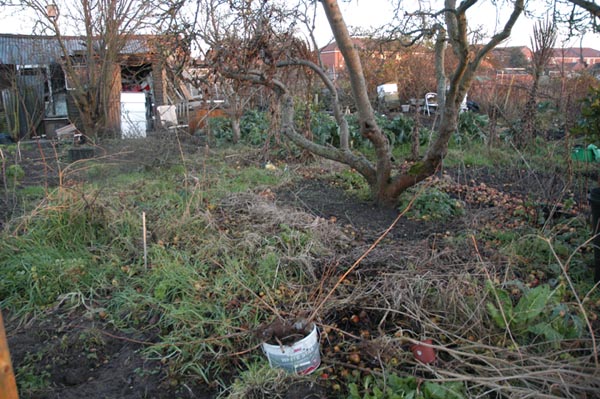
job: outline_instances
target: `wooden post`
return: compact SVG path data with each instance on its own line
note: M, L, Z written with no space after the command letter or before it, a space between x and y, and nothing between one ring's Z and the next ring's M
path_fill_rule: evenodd
M145 269L146 271L148 267L147 256L147 235L146 220L146 216L145 212L142 212L142 216L143 244L143 249L144 263Z
M18 395L17 391L16 382L12 366L5 330L1 310L0 313L0 399L18 399Z

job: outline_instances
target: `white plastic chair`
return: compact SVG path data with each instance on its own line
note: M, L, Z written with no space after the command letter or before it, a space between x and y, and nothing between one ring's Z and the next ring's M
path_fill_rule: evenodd
M468 110L467 101L467 94L465 94L465 96L462 101L460 107L460 113L465 112Z
M169 130L174 130L183 129L188 127L188 125L182 124L178 124L177 109L175 105L164 105L160 106L157 106L157 110L159 119L161 124Z
M163 105L161 106L157 106L157 109L160 122L166 127L177 125L176 105Z
M437 93L433 92L430 92L425 95L425 103L424 103L426 115L431 115L431 111L435 112L436 111L438 106L437 99Z

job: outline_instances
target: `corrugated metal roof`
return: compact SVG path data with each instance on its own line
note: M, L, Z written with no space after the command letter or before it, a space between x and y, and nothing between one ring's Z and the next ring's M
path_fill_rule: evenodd
M0 34L0 64L22 65L48 64L61 58L63 54L58 39L53 36L32 36L22 35ZM150 37L144 36L135 36L128 39L121 53L129 55L146 53L150 52L148 42ZM85 38L69 36L70 37L63 37L62 41L70 56L85 51Z

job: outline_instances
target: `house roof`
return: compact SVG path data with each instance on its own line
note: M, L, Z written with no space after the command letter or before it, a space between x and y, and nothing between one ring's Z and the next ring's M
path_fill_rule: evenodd
M504 47L497 47L492 50L492 52L498 55L502 55L509 56L512 52L519 51L527 57L531 59L531 55L532 51L526 46L506 46Z
M359 48L363 47L366 41L371 39L369 39L361 37L352 37L351 40L354 46ZM336 41L333 41L320 49L321 52L335 51L339 49L339 47Z
M581 57L586 58L600 58L600 51L595 49L586 47L582 48L576 47L569 48L557 48L553 49L553 57L558 58L564 57L567 58L577 58Z
M63 53L61 49L59 40L54 36L39 36L0 34L0 64L17 65L40 65L47 64L62 57ZM126 55L142 54L151 52L149 42L150 36L131 36L120 53ZM86 50L85 37L65 36L62 41L69 55L74 55L82 52Z

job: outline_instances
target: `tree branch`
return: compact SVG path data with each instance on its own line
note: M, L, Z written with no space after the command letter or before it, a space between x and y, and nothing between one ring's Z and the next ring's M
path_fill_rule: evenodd
M477 54L475 58L472 63L475 67L478 66L484 56L490 51L503 41L507 39L510 35L511 31L519 17L523 13L524 9L524 0L516 0L513 7L513 10L502 31L494 35L490 40Z
M315 72L319 76L330 92L333 98L333 109L334 117L340 128L340 148L345 151L349 150L349 130L347 121L343 116L336 88L331 80L323 70L323 69L311 61L300 59L293 59L276 63L278 67L293 66L304 66L309 68Z
M600 18L600 5L596 4L595 1L579 0L567 0L571 3L580 7L587 11L593 16L597 18Z
M259 71L238 72L234 71L223 71L223 76L232 79L247 81L256 84L262 85L275 91L281 99L282 105L282 131L286 137L299 146L319 156L332 160L343 163L355 169L362 174L370 185L374 185L377 180L376 170L373 166L362 154L358 155L348 150L339 149L334 147L321 145L310 140L297 132L294 127L294 112L293 99L284 83L276 79L267 78Z

